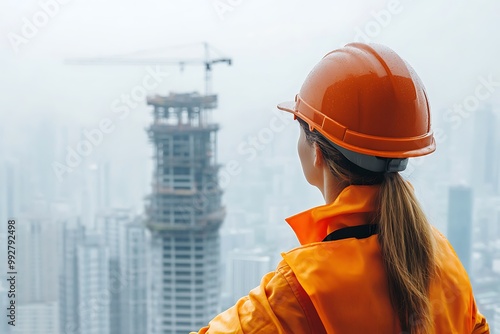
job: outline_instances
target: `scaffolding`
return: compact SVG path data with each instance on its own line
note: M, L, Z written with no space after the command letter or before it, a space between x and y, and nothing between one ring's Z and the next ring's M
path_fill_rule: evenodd
M225 210L221 203L222 191L219 186L217 176L219 167L217 163L216 150L218 125L210 122L209 117L210 110L217 107L217 95L206 96L193 92L182 94L171 93L166 96L155 96L147 98L147 103L153 107L153 122L147 130L150 139L154 145L154 160L155 164L152 185L152 192L147 198L146 212L147 216L146 225L152 233L155 257L162 259L154 283L159 313L154 318L153 333L185 333L197 327L201 327L217 313L219 298L219 229L225 216Z

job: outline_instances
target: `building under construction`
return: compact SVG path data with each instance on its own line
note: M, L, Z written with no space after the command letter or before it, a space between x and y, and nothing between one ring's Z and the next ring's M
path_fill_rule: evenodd
M175 94L149 97L147 103L153 106L154 123L147 129L150 139L154 145L154 171L151 195L147 197L148 202L146 206L147 219L146 224L151 232L153 241L152 290L151 318L148 332L166 334L184 334L204 326L218 312L219 292L219 229L226 213L220 202L222 193L217 180L218 166L216 156L216 137L219 127L208 120L211 110L217 107L217 95L201 95L197 93Z

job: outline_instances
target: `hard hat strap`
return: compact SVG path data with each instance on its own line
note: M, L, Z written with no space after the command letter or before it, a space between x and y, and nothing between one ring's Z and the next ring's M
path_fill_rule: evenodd
M363 225L351 226L339 229L334 231L328 235L322 240L323 242L340 240L350 238L355 238L360 239L367 238L379 232L379 224L367 224Z

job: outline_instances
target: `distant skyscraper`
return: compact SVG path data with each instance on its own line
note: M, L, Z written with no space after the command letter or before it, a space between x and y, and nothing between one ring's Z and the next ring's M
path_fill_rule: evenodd
M498 167L500 152L500 147L498 146L497 124L497 118L492 109L491 105L486 105L481 107L478 111L474 113L474 133L473 138L474 142L471 161L472 165L470 170L472 174L471 178L473 189L481 193L486 190L488 193L497 191L498 181Z
M233 304L240 298L247 295L250 290L258 286L263 276L271 270L271 260L270 256L264 255L258 250L251 250L247 251L239 250L234 250L229 255L227 260L229 264L227 273L229 278L228 280Z
M12 333L15 334L59 334L58 302L39 302L37 303L32 303L24 305L19 305L17 309L18 317L17 315L16 325L13 329Z
M110 206L110 162L104 162L99 164L92 164L87 172L90 185L90 191L92 195L93 205L98 213L104 210L108 210Z
M86 229L76 218L61 222L61 234L62 238L60 266L61 270L60 281L60 330L62 334L84 334L89 333L124 334L147 333L147 288L148 280L146 255L148 251L144 225L134 221L129 210L116 209L99 213L95 219L96 230Z
M147 244L145 228L139 218L134 221L122 226L120 236L121 234L120 268L121 272L119 278L120 278L121 314L121 334L125 334L148 333L147 324L147 303L148 299L147 290L148 283L147 270L147 257L149 254Z
M110 305L109 272L109 251L100 236L92 234L87 234L84 239L79 245L77 249L78 277L78 285L79 305L78 310L80 334L110 334Z
M154 145L155 163L152 192L146 207L147 218L146 225L151 231L152 237L154 261L160 261L154 268L152 297L157 299L152 301L151 328L152 334L184 334L204 325L218 312L219 296L219 230L225 215L221 202L222 191L219 186L217 177L219 166L216 161L216 134L219 128L217 124L211 124L208 119L209 110L215 108L217 103L217 95L202 96L196 93L174 95L149 97L147 103L154 106L154 121L148 131L150 138Z
M243 226L245 221L244 216L245 215L235 214L230 218L228 212L228 218L226 218L225 228L221 228L221 247L220 252L222 261L220 267L220 272L225 274L221 278L221 308L226 309L232 306L234 303L231 290L229 289L232 278L229 274L230 260L229 256L233 250L237 248L242 249L250 249L255 246L255 231L251 228L227 228L228 222L236 220Z
M18 274L16 280L16 306L17 310L16 327L12 329L12 333L59 333L59 269L58 265L59 245L59 231L56 217L50 214L46 203L42 198L31 203L31 209L29 213L15 215L16 221L16 270Z
M105 211L98 214L95 220L95 227L98 233L103 239L104 244L108 247L109 253L109 277L110 287L109 291L110 303L109 307L110 313L110 334L124 334L123 330L121 329L122 315L121 307L123 304L121 297L124 285L122 281L120 265L122 261L120 259L122 256L121 252L122 244L126 241L120 234L121 229L131 222L131 214L128 210L116 209L115 210Z
M48 215L47 211L34 209L31 213L19 216L17 225L16 246L20 250L16 256L17 271L24 274L18 276L18 286L20 293L18 299L18 303L25 305L30 303L47 302L54 302L58 301L59 287L57 257L58 259L58 241L59 243L57 223L54 218Z
M37 163L30 164L30 173L33 173L34 177L34 190L42 194L47 200L51 201L55 200L57 180L54 172L52 168L52 164L56 158L56 148L57 128L53 118L44 117L39 120L38 128L33 133L29 133L32 147L35 148L31 151L33 155L30 160Z
M84 334L80 331L79 316L79 307L80 303L79 294L78 267L78 263L77 252L79 244L84 238L84 229L77 219L69 219L65 221L62 221L60 227L61 233L60 258L60 262L59 266L60 272L59 280L60 292L59 302L60 306L60 330L61 334Z
M470 187L462 186L451 186L449 189L448 212L448 238L466 270L470 272L471 245L472 225L472 213L473 207L472 191Z
M19 217L21 206L21 196L20 192L22 188L20 183L21 177L20 165L18 161L13 159L7 159L4 157L0 157L0 184L2 185L0 188L0 218L3 222L4 220ZM27 200L24 197L23 200Z

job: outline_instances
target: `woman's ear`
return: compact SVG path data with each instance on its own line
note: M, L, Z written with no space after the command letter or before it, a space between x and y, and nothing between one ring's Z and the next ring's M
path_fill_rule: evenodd
M320 168L323 166L324 162L324 160L322 152L319 146L315 141L313 144L314 156L314 158L313 163L316 168Z

